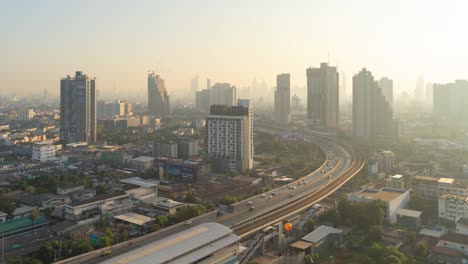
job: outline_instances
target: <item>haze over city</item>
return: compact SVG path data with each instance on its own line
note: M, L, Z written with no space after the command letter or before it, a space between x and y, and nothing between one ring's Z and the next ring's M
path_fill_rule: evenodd
M244 1L104 1L10 1L3 3L0 13L0 33L2 37L0 53L0 92L6 95L40 94L46 88L51 95L58 95L58 78L78 69L90 73L97 78L101 95L115 97L140 93L144 98L147 71L152 70L165 77L167 87L175 95L188 88L190 79L196 75L216 81L229 82L238 87L250 87L253 79L265 80L272 92L277 72L290 72L292 87L306 87L305 68L327 61L347 73L350 88L351 77L363 67L368 67L376 76L393 78L396 93L405 90L410 92L415 88L417 76L423 74L428 82L443 83L467 76L468 39L464 34L466 22L465 11L468 7L466 1L308 1Z

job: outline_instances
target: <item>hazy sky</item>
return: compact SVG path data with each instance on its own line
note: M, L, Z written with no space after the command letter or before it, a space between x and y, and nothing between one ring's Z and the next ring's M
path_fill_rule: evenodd
M37 0L25 1L3 1L0 10L0 93L5 94L41 93L46 87L50 94L58 94L60 78L79 70L97 78L97 84L102 96L123 90L129 93L143 93L146 88L147 71L153 69L165 79L169 91L188 88L191 78L197 74L215 81L229 82L240 87L250 85L254 77L274 86L277 73L290 72L293 85L306 85L305 68L311 66L317 66L329 56L331 64L338 65L339 71L345 71L349 79L363 67L367 67L377 77L388 76L394 80L396 90L414 89L417 75L423 73L427 81L445 82L468 77L468 23L466 13L468 1L352 0L333 1L329 0L280 1L264 0L209 1L201 0L132 1L102 0L57 1Z

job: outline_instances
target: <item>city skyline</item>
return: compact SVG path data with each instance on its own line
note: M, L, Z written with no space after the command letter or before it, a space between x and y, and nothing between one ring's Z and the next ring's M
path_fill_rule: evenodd
M269 88L274 87L276 72L291 72L291 87L304 87L307 82L302 70L324 61L344 72L353 73L366 66L382 76L390 76L394 81L395 92L405 91L412 94L416 87L417 76L423 74L426 81L444 83L468 77L468 73L463 66L468 57L466 49L467 39L461 36L465 3L455 1L441 6L420 1L395 1L383 4L370 1L340 2L293 1L286 3L280 1L256 2L219 3L215 1L197 3L183 2L142 2L137 6L123 2L80 2L73 5L75 12L63 12L70 9L70 4L50 1L38 3L32 2L24 3L8 3L2 7L0 32L5 37L2 52L0 92L5 95L39 93L47 88L51 96L58 95L59 87L56 79L78 69L93 74L100 83L101 95L141 93L142 98L146 89L145 78L147 72L153 70L166 77L168 90L178 93L189 88L189 80L198 74L202 80L208 77L216 82L228 82L238 87L248 87L254 78L265 80ZM435 19L441 11L452 15L442 21ZM71 31L76 35L87 34L87 38L64 37ZM328 27L309 27L320 22ZM451 39L450 47L446 42L447 37ZM289 19L275 19L280 15ZM222 19L223 23L211 23ZM320 36L319 42L312 36ZM30 78L22 78L26 72ZM275 34L278 30L285 34Z

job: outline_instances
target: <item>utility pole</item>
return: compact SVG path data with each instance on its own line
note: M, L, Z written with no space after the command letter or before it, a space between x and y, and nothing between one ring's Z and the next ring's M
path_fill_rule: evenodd
M2 251L1 262L4 263L4 231L2 234Z

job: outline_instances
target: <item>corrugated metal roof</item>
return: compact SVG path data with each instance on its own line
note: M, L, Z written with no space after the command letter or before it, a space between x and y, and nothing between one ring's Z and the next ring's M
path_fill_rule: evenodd
M328 235L333 233L337 233L339 234L343 232L343 230L323 225L321 226L312 232L302 238L302 240L309 242L316 243L320 241Z
M214 223L204 223L165 238L124 254L103 262L101 262L106 264L115 263L132 263L136 264L171 263L190 263L200 259L222 248L238 242L241 238L232 234L232 230L220 224Z

